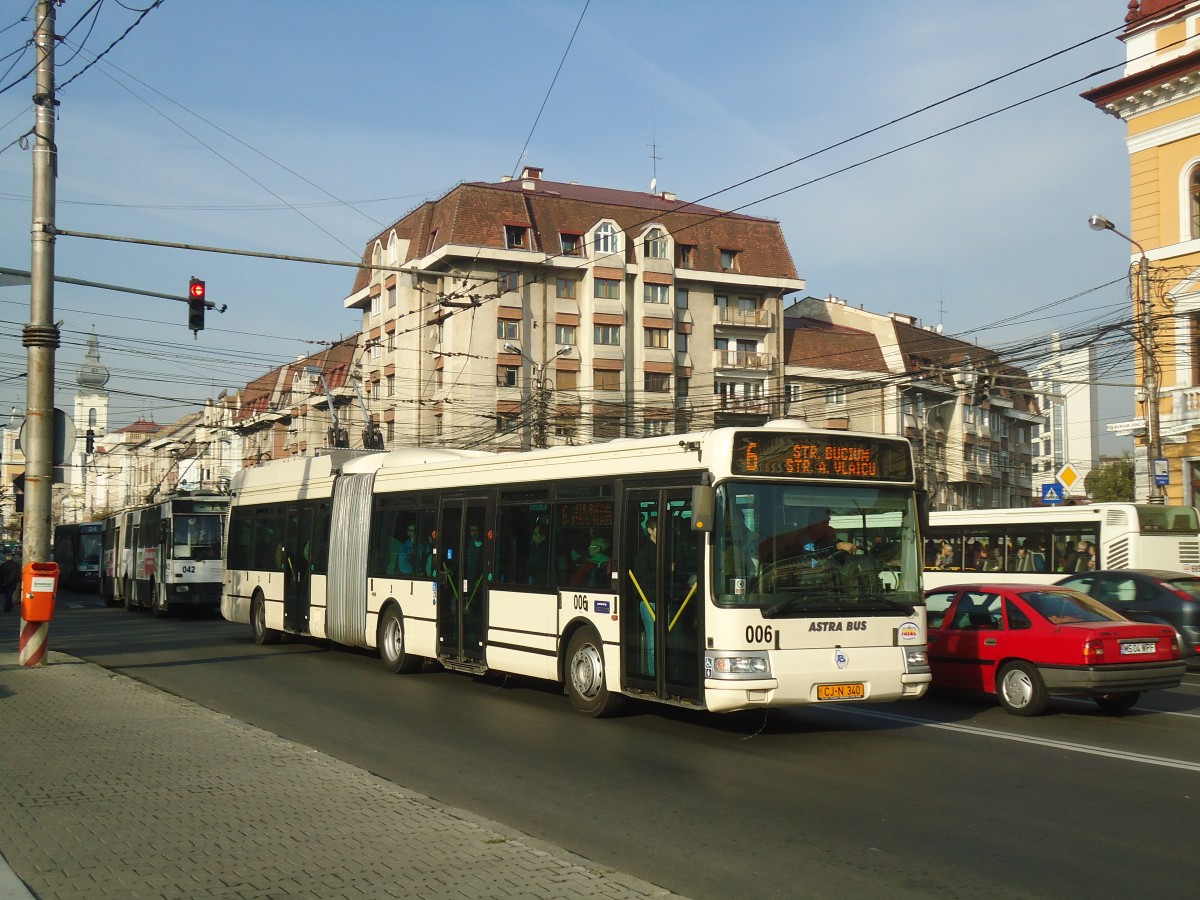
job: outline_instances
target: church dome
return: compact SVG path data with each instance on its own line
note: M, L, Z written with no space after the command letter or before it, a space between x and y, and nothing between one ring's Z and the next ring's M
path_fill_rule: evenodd
M76 381L82 388L94 390L102 390L108 382L110 375L109 370L100 363L98 336L94 334L88 339L88 349L85 359L76 376Z

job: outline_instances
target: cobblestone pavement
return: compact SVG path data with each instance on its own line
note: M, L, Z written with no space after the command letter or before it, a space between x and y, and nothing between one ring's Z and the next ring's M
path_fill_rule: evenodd
M676 895L462 811L451 809L341 761L62 653L49 652L47 666L26 669L13 651L0 656L0 898L272 897L635 898Z

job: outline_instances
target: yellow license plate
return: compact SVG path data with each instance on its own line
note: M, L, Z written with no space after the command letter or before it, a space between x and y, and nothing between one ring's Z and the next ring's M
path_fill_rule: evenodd
M860 682L858 683L824 684L817 686L817 700L823 700L863 699L865 695L865 685Z

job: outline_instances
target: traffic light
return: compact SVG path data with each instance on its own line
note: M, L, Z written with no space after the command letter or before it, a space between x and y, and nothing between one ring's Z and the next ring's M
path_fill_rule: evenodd
M204 329L204 323L206 303L206 293L205 282L195 277L191 277L189 286L188 313L188 326L194 333Z

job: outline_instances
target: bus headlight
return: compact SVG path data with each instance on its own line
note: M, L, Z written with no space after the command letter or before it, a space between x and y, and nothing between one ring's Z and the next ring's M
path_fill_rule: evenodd
M905 667L907 672L925 672L929 671L929 665L927 647L923 646L905 647Z
M706 676L716 678L741 679L759 679L772 677L769 656L765 653L745 653L706 657Z

